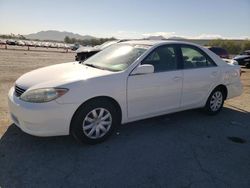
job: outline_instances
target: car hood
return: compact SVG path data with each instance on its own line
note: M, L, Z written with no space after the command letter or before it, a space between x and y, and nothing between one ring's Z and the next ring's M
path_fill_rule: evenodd
M68 63L58 64L42 68L34 70L23 75L16 81L16 85L24 89L27 89L33 87L37 88L46 87L55 87L66 84L78 81L85 80L96 77L104 76L110 74L114 73L109 71L94 68L86 66L77 62L70 62L72 63Z
M250 56L248 55L238 55L233 58L235 59L239 59L250 58Z

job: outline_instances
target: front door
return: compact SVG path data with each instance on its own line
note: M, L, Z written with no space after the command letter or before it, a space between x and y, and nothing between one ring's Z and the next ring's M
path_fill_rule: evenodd
M145 117L163 112L166 112L170 110L176 109L180 107L181 94L182 86L183 74L182 70L178 69L177 52L174 46L166 45L157 48L148 55L140 64L150 64L154 66L154 73L149 74L137 75L129 75L127 83L127 91L128 113L128 118L133 119L145 116Z

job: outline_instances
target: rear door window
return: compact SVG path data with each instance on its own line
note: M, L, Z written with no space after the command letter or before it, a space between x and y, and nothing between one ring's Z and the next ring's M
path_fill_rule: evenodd
M184 69L201 68L211 67L216 66L214 62L213 62L204 55L198 50L192 47L186 46L188 47L185 46L181 47L181 50L183 58L183 65Z

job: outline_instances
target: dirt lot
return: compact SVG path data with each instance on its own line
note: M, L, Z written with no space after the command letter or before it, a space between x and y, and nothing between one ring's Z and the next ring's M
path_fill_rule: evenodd
M250 70L243 69L242 80L244 87L244 93L239 97L227 101L221 113L216 116L208 116L196 110L187 111L136 122L119 127L116 133L107 141L96 146L78 145L70 136L62 137L40 138L31 136L24 133L9 121L7 105L7 92L18 77L27 71L52 64L70 61L74 59L74 53L8 50L0 49L0 136L0 173L0 187L131 187L233 187L250 188L250 182L250 101Z
M65 50L38 48L30 48L30 51L27 50L27 47L14 47L10 46L7 48L12 50L5 50L3 45L0 48L0 108L0 138L7 128L10 123L8 115L7 102L7 95L8 91L13 85L16 79L23 74L34 69L58 63L68 62L74 60L74 53L65 53Z

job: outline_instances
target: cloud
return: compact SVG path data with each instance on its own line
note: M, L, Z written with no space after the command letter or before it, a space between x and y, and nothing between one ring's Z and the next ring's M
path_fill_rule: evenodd
M144 33L141 35L145 37L156 36L162 36L166 38L169 38L175 36L175 32L155 32L151 33Z
M250 36L242 36L238 39L250 40Z
M117 38L124 39L137 39L146 38L152 36L162 36L166 38L171 38L169 37L175 36L175 32L158 32L146 33L134 31L130 31L120 30L121 31L117 31L111 35Z
M217 34L202 34L197 36L196 36L192 39L219 39L223 38L221 35Z
M114 33L112 33L112 37L113 36L120 39L135 39L144 37L142 35L142 34L136 31L129 31L121 30L119 31L118 31Z
M121 30L116 33L121 34L129 34L127 33L133 34L137 34L139 32L133 31L123 31Z
M155 32L151 33L146 33L142 35L146 37L153 36L162 36L166 38L177 37L191 39L214 39L223 38L221 35L217 34L201 34L197 36L191 36L179 35L175 33L177 32Z
M201 34L201 35L193 37L194 38L190 37L188 38L195 39L250 39L250 37L248 36L232 37L227 37L217 34Z
M145 33L147 32L128 31L124 30L122 30L112 33L112 37L113 36L120 39L138 39L147 38L151 36L162 36L167 39L169 38L176 37L190 39L250 39L250 37L248 36L230 37L226 37L219 34L213 33L203 33L199 35L192 35L194 36L188 35L179 35L178 33L171 31L173 32L166 32L162 31L156 32L151 32Z

